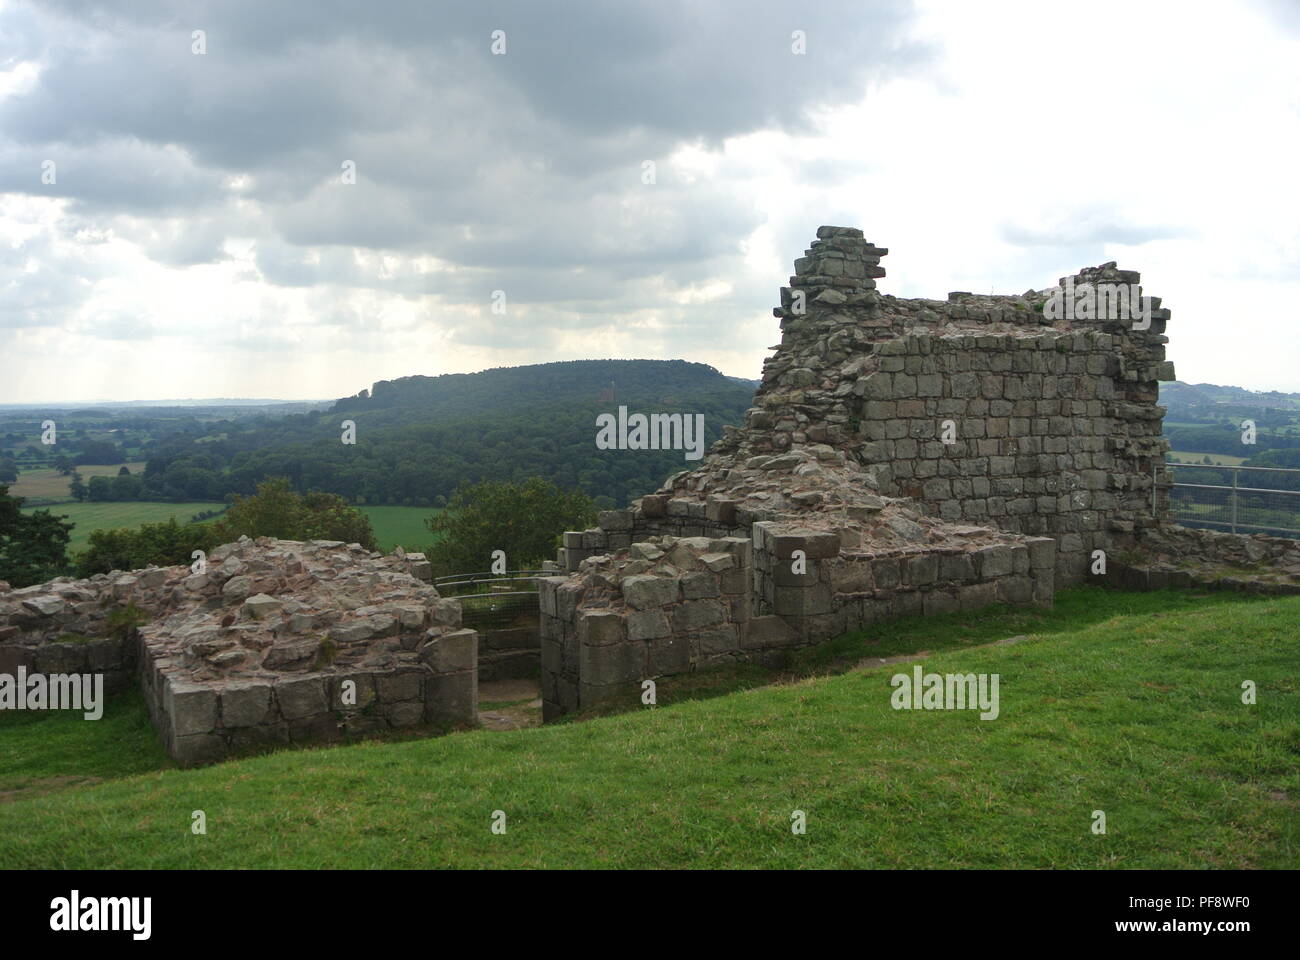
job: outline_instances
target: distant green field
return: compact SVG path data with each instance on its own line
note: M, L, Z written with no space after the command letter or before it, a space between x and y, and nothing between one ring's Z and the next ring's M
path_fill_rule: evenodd
M100 529L114 529L124 527L136 527L144 523L164 522L174 516L178 523L185 523L192 516L201 512L222 509L225 505L219 502L168 503L164 502L117 502L83 503L59 503L48 508L52 514L65 516L75 523L68 548L70 552L87 549L91 532ZM24 513L45 507L24 507Z
M389 552L399 545L409 552L421 552L433 542L433 538L424 524L424 520L440 512L438 508L393 506L364 506L359 508L370 520L381 550Z
M9 494L34 500L73 502L69 488L71 477L60 475L55 468L19 470L18 480L10 486ZM96 476L116 477L122 464L109 465L83 465L75 468L85 482ZM129 462L125 464L133 475L141 473L144 467L144 462Z

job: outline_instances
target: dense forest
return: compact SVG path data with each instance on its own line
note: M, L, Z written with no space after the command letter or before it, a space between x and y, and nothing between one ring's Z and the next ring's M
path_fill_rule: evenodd
M482 481L517 482L538 475L565 489L581 489L603 506L617 505L656 488L669 474L692 466L681 451L601 451L595 444L597 415L625 406L632 412L704 414L706 447L721 436L723 425L739 423L752 399L754 384L724 376L712 367L682 361L604 360L565 362L381 382L324 410L273 418L223 420L168 435L151 444L143 475L113 482L130 499L219 500L231 493L250 494L261 479L288 476L298 489L336 493L358 504L443 506L460 484ZM355 423L355 444L344 443L344 420ZM118 498L104 481L93 498Z

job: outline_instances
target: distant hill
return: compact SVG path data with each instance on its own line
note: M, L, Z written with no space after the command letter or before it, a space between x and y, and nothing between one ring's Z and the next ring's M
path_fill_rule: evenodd
M1191 384L1179 381L1160 384L1160 401L1162 405L1193 410L1200 408L1208 412L1212 409L1238 406L1295 411L1300 412L1300 393L1288 393L1277 391L1254 391L1234 386L1210 384Z
M1193 384L1175 381L1161 384L1159 401L1167 410L1163 424L1163 434L1169 440L1172 450L1182 453L1211 454L1256 458L1269 451L1294 451L1300 448L1300 394L1275 391L1253 391L1238 387L1212 384ZM1243 445L1243 421L1252 421L1256 428L1255 445Z
M694 465L679 451L626 451L596 449L596 416L626 406L629 412L703 414L706 448L721 436L723 426L738 424L752 401L754 382L727 377L711 366L677 360L586 360L492 369L472 374L407 377L378 383L321 411L254 419L232 418L208 425L204 433L169 436L157 445L145 469L145 486L159 496L203 499L253 491L258 480L277 475L290 476L301 488L333 492L366 504L437 506L462 483L485 479L518 480L538 474L562 486L581 488L607 506L620 505L657 487L668 475ZM343 420L356 423L356 445L341 443Z
M494 368L471 374L448 374L435 377L415 376L376 382L370 390L334 403L333 414L402 410L416 413L420 419L475 416L487 413L502 413L570 403L635 404L678 404L683 396L697 397L719 393L738 399L743 392L746 407L756 388L756 382L737 381L704 364L681 361L611 359L558 362L525 366Z

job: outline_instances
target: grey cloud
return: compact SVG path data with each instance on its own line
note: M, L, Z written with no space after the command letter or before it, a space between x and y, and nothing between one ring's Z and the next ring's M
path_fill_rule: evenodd
M34 88L0 101L0 191L67 198L70 223L93 222L135 241L156 261L178 267L219 260L227 237L254 238L258 268L267 283L293 287L357 287L476 303L485 289L508 288L515 302L562 303L587 314L647 306L626 298L658 276L686 286L736 268L739 242L760 224L741 172L693 185L676 181L668 158L682 144L718 145L724 138L761 129L802 130L811 108L858 101L871 84L925 65L929 51L906 43L912 4L829 0L812 6L774 0L530 3L268 3L258 0L108 3L89 0L52 0L5 9L3 29L18 35L9 60L35 58L42 68ZM349 251L355 248L437 258L458 270L431 278L406 267L385 279L359 267ZM48 156L60 162L57 186L39 184L39 161ZM491 56L489 34L499 27L507 32L508 54ZM207 54L196 57L190 50L192 29L206 30ZM808 55L791 55L790 33L807 33ZM812 166L807 176L850 176L851 168ZM640 183L643 160L659 164L655 186ZM357 184L339 182L344 159L357 163ZM236 175L249 182L238 194L227 183Z
M0 243L0 327L10 328L52 326L58 323L84 303L94 280L102 273L83 256L58 254L48 234L41 233L16 246Z

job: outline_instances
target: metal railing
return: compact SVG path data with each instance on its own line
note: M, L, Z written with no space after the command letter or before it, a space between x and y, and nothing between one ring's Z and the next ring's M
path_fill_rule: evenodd
M481 630L489 630L528 625L537 622L540 612L537 581L541 578L555 575L550 571L521 570L498 574L490 572L455 574L434 579L433 584L441 596L458 599L461 603L463 625ZM527 585L517 590L514 585Z
M1165 462L1172 473L1175 469L1231 472L1231 483L1223 484L1174 482L1168 485L1171 516L1179 523L1188 526L1220 527L1235 533L1243 531L1268 532L1286 536L1300 536L1300 489L1292 490L1241 486L1240 472L1248 472L1300 476L1300 468L1255 467L1177 462Z

